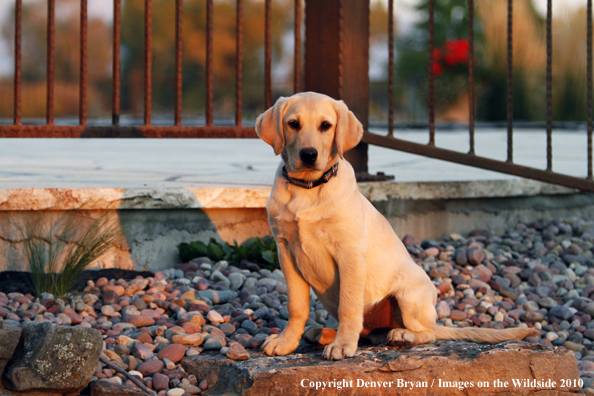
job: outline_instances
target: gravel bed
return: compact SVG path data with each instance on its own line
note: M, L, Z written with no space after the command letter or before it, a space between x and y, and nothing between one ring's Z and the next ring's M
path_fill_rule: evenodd
M209 383L185 372L180 362L183 357L209 353L219 353L235 360L249 359L268 336L282 332L288 320L286 281L281 271L261 269L257 264L246 262L235 268L224 261L213 263L207 258L199 258L175 268L155 273L154 277L129 280L103 278L88 282L83 292L64 301L47 294L37 298L19 293L0 293L0 318L4 318L4 326L20 324L25 321L49 321L61 325L92 327L100 330L104 338L103 357L140 379L160 395L198 394L208 389ZM437 309L440 323L446 326L502 328L519 326L537 328L541 336L526 338L527 342L566 347L575 354L586 393L593 393L594 369L594 323L591 318L594 314L594 219L573 218L568 219L517 225L501 235L489 230L475 230L467 233L444 235L441 240L419 240L408 234L402 240L414 260L423 267L439 290ZM336 328L337 323L312 294L309 326ZM106 378L133 386L132 382L99 362L94 379Z

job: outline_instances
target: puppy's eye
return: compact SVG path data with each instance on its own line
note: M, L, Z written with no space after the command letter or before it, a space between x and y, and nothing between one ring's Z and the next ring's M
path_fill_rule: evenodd
M299 129L300 126L299 121L295 120L292 120L288 122L288 124L291 128L295 129Z
M329 123L325 121L321 124L320 128L322 131L326 131L331 128L332 125Z

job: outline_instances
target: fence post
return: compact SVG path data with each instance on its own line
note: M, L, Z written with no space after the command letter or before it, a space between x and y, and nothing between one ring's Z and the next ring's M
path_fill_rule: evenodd
M369 0L305 0L305 91L315 91L344 101L363 125L365 131L368 127L369 77L368 73L369 61ZM345 154L346 159L351 163L357 173L364 178L368 171L368 144L361 143Z

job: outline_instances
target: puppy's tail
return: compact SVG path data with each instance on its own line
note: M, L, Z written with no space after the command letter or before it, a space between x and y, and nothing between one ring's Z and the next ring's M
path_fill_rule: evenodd
M449 340L466 340L481 343L495 343L508 340L517 339L519 340L529 336L537 336L540 334L538 330L531 328L513 328L498 330L500 329L474 328L471 327L465 328L446 327L438 325L435 328L435 333L436 339Z

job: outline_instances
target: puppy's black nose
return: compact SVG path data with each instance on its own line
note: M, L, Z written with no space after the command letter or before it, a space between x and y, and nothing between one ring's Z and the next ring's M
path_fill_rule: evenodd
M312 163L316 161L318 154L317 150L314 148L305 148L300 150L299 155L301 160L305 163Z

